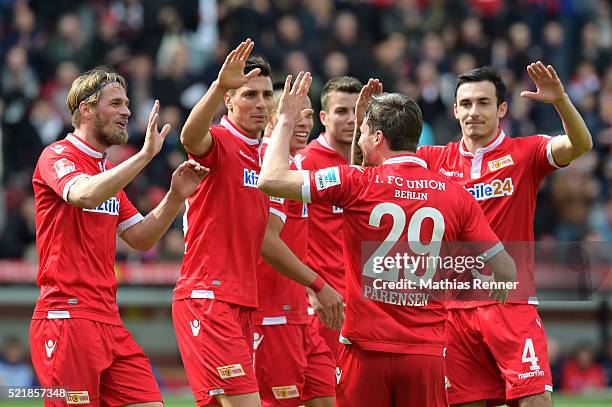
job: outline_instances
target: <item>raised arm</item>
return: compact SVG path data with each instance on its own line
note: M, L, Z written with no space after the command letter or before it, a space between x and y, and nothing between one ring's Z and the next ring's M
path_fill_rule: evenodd
M332 328L337 328L342 325L343 307L343 299L330 285L325 282L311 269L298 259L295 255L280 238L280 234L284 225L281 219L271 214L268 219L267 225L260 253L264 260L276 270L287 277L306 287L312 287L317 300L321 306L317 311L326 325Z
M294 126L301 115L312 114L312 109L301 109L304 100L312 82L312 78L309 72L300 72L291 89L291 75L287 76L284 90L279 102L278 113L278 121L273 131L264 159L258 181L258 188L269 195L302 201L302 187L304 183L304 176L302 172L289 169L290 144Z
M564 90L563 86L554 69L551 65L545 66L541 61L529 65L526 70L536 85L536 92L522 91L521 96L540 102L553 104L561 118L566 135L554 138L551 145L552 155L556 165L565 166L592 148L592 137L584 121Z
M181 132L181 141L187 152L195 156L201 156L206 154L214 143L209 131L213 118L223 100L224 96L229 90L238 88L260 73L259 67L244 75L245 64L255 44L248 38L229 54L220 70L218 77L211 85L207 92L195 106L190 113Z
M366 107L372 96L381 94L383 90L383 86L378 79L374 79L370 78L367 84L363 86L356 103L355 116L355 125L354 134L352 142L351 155L351 164L356 165L363 165L363 154L361 149L358 144L361 133L360 128L365 116Z
M125 241L133 248L139 250L148 250L156 243L167 230L177 215L185 199L193 193L204 178L208 174L209 170L193 160L189 160L179 165L172 175L171 185L169 190L160 203L139 222L124 231L120 236Z
M153 158L161 150L163 143L171 128L169 124L164 125L161 133L158 131L157 124L159 109L159 101L156 100L150 114L145 140L142 149L136 154L110 170L101 173L91 177L84 177L77 180L70 188L67 197L67 201L72 204L82 208L93 209L114 195L128 184Z

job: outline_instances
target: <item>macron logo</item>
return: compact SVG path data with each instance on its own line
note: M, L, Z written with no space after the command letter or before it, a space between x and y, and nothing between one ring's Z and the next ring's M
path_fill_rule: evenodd
M336 381L338 385L339 383L343 372L342 371L339 367L336 367L335 371Z
M49 340L44 342L45 346L46 353L48 358L51 358L56 346L57 341L53 341L49 339Z
M244 186L250 187L257 188L258 174L255 170L250 170L245 168L244 170L244 174L243 181Z
M189 322L193 336L196 337L198 336L201 326L200 321L195 319L194 320Z

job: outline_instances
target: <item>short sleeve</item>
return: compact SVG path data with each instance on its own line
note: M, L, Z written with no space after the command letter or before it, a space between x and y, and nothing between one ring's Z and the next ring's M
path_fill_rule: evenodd
M122 189L119 193L119 213L117 229L117 234L121 234L126 230L141 221L143 217L135 207Z
M543 178L555 170L561 168L554 160L552 153L552 143L555 138L547 135L535 135L529 137L532 145L534 169L539 179Z
M85 172L77 155L66 146L56 145L53 148L49 147L44 150L40 158L38 166L42 180L66 201L70 187L79 179L89 177Z
M193 159L197 162L206 167L213 169L217 166L222 159L224 154L225 148L225 142L222 131L218 128L221 126L214 126L209 128L209 132L213 138L213 142L209 150L204 155L200 156L195 156L191 154L188 154L189 159Z
M325 168L314 171L302 171L304 178L302 189L302 200L307 203L327 202L340 207L344 207L350 200L360 181L366 170L364 167L343 165L339 166Z
M464 206L462 211L465 215L461 235L461 242L470 242L470 249L473 254L481 256L486 260L501 252L504 248L498 237L491 228L486 218L482 209L475 199L467 191L461 191L465 193L463 198Z
M278 217L285 223L287 218L287 210L286 206L287 200L283 198L274 197L270 197L270 206L269 210L270 214L274 215Z

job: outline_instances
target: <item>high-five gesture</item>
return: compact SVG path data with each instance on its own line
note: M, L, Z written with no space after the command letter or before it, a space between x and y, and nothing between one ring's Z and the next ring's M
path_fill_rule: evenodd
M159 112L160 104L158 100L156 100L151 110L147 127L145 139L142 150L147 156L151 158L158 154L162 147L165 139L171 128L171 124L165 124L162 129L161 133L159 132L158 127Z
M363 86L357 100L355 113L356 119L356 125L359 126L361 125L365 117L365 111L367 104L370 100L372 96L376 95L380 95L383 91L383 86L379 79L370 78L367 83L367 84Z
M312 82L312 77L310 73L301 71L298 75L292 87L291 86L292 75L288 75L285 82L284 90L279 102L278 112L279 118L283 117L295 123L302 117L313 113L312 109L302 109L303 104Z
M356 103L355 112L355 125L351 153L351 163L357 165L363 165L363 153L358 144L361 132L359 131L365 116L366 107L372 96L381 94L383 90L383 86L379 79L370 78L365 86L363 86L360 92Z
M564 88L552 65L545 66L540 60L527 66L527 72L534 82L536 86L536 92L525 91L521 92L521 96L535 101L553 104L562 100L565 96Z
M252 70L245 75L244 73L245 63L254 47L254 43L250 38L241 43L238 47L229 53L219 73L217 81L218 81L220 87L227 90L232 89L236 89L242 86L250 79L256 76L260 73L260 69L256 68Z

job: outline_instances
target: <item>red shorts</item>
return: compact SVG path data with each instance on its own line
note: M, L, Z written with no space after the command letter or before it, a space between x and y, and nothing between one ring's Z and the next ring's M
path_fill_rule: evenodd
M172 302L172 313L175 332L182 359L197 405L217 405L214 395L236 395L257 392L258 386L253 367L252 343L253 339L252 309L221 301L208 299L185 299Z
M335 361L329 349L316 330L310 324L283 324L260 326L255 327L254 345L255 353L255 370L259 384L262 406L297 406L302 405L304 401L320 397L333 397L335 385Z
M489 405L499 405L511 400L552 390L552 379L548 360L546 335L535 306L526 304L506 304L504 305L490 305L467 309L450 309L446 325L447 337L446 362L447 374L450 384L448 395L450 404L459 404L486 399Z
M326 326L317 315L312 315L310 318L310 322L313 327L317 330L329 348L332 354L335 359L337 358L340 350L340 344L339 340L340 332Z
M152 373L150 362L139 345L137 345L129 331L123 325L113 325L85 319L37 319L31 321L30 332L30 346L33 365L42 387L53 387L66 388L74 404L84 404L88 399L91 406L120 406L137 403L162 401L162 397L157 383ZM45 406L67 406L67 400L50 399L45 401Z
M337 385L336 390L336 407L348 406L407 407L447 407L443 357L430 355L402 354L363 350L354 345L341 345L336 372Z

